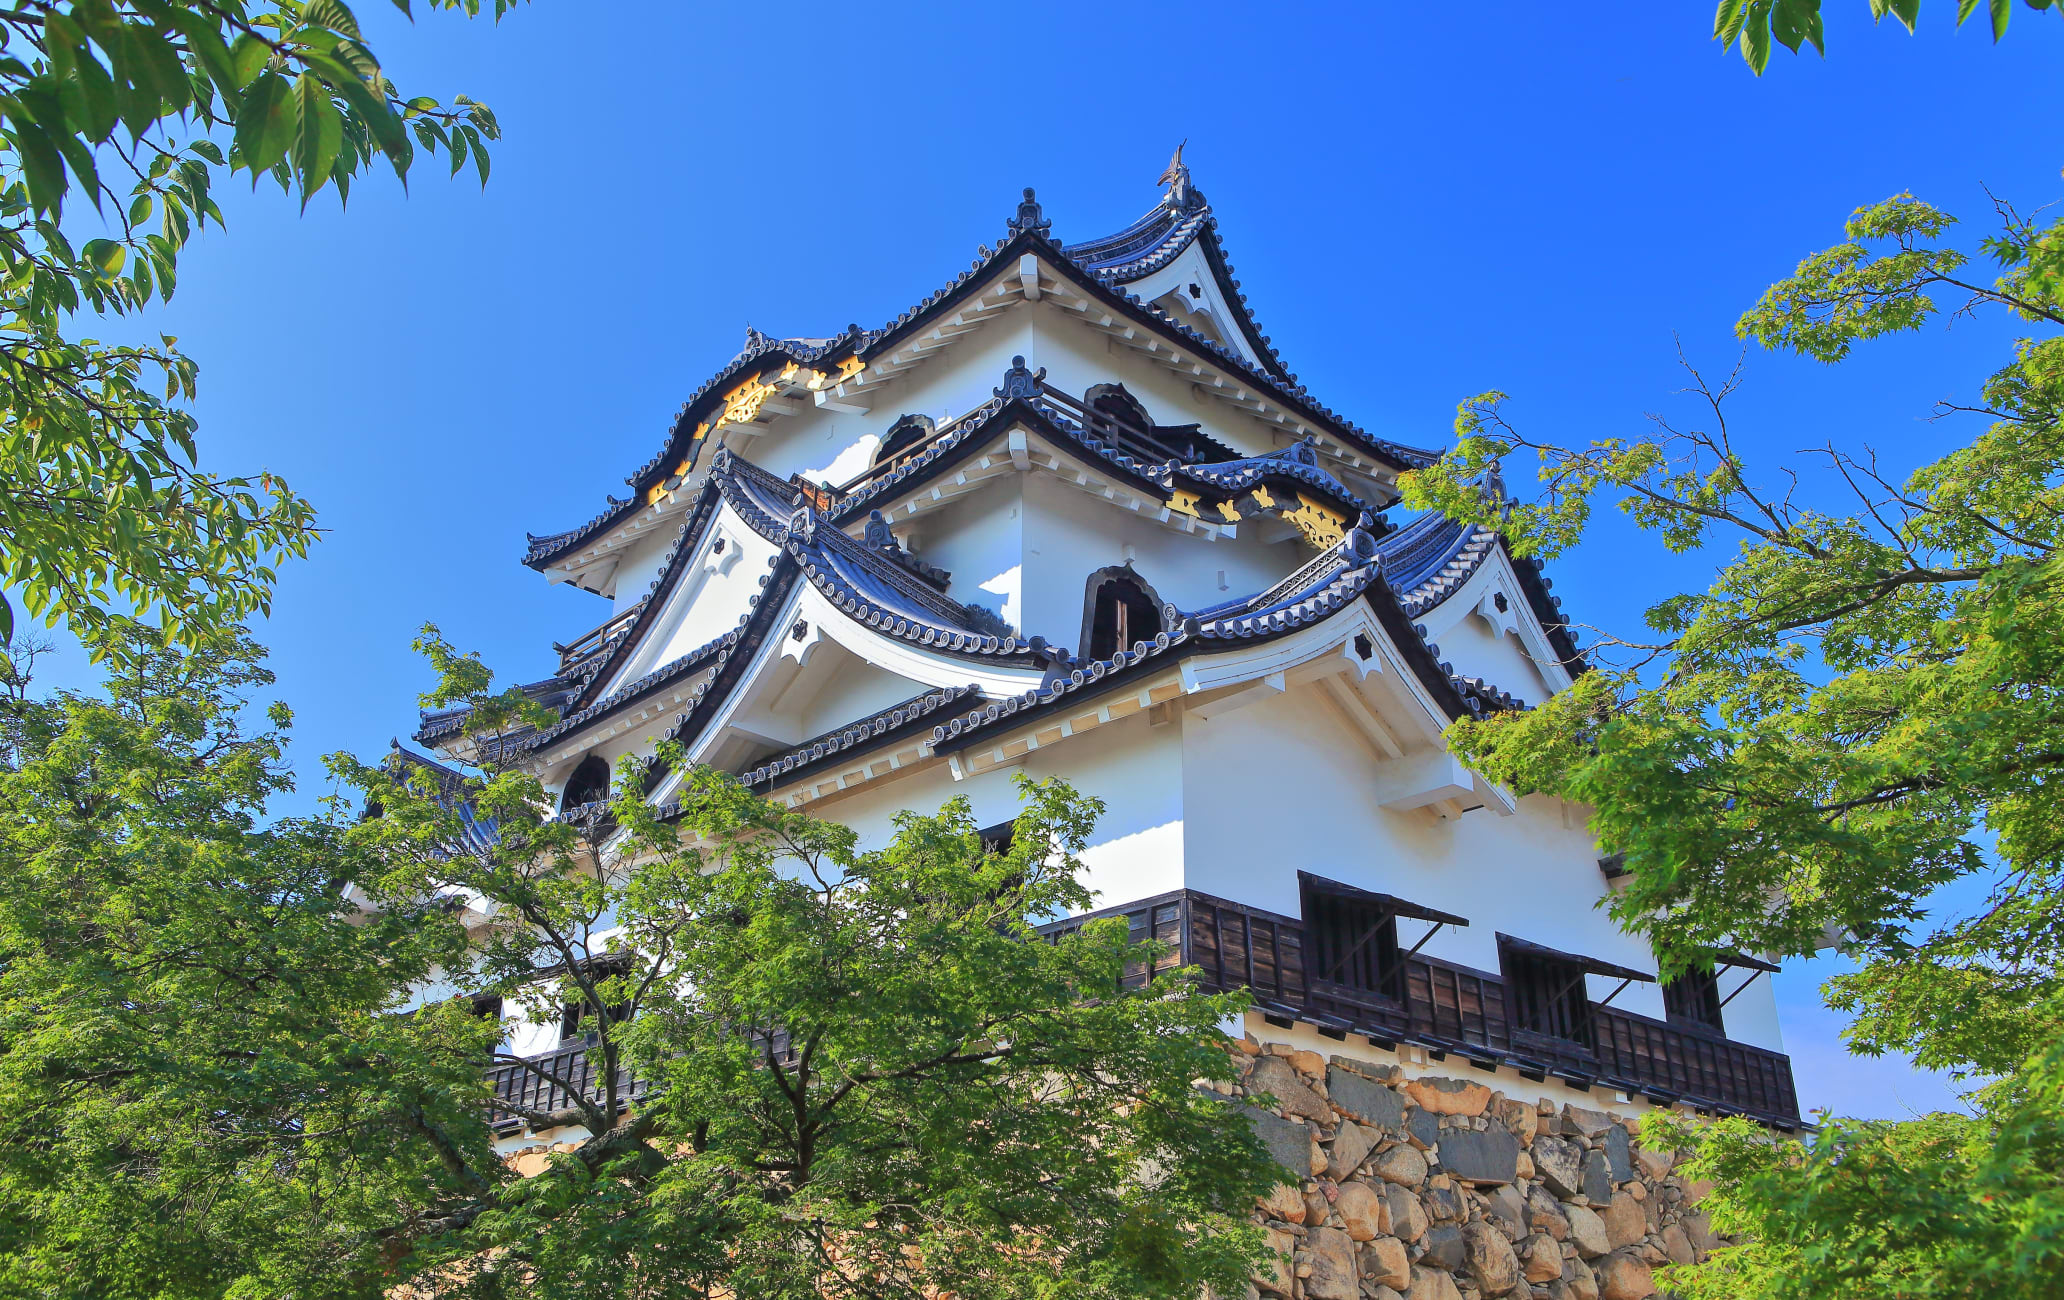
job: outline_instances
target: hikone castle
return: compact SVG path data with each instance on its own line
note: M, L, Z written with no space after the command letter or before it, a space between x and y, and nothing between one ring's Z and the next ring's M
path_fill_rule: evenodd
M608 618L563 646L557 674L525 689L559 717L519 743L570 817L606 797L614 763L669 739L758 792L886 841L893 814L963 795L1000 834L1017 808L1013 775L1060 775L1109 807L1085 860L1104 912L1125 914L1215 986L1253 990L1244 1032L1263 1090L1289 1100L1261 1121L1272 1148L1338 1195L1277 1207L1282 1294L1326 1296L1334 1242L1403 1241L1410 1265L1384 1283L1399 1291L1446 1250L1468 1289L1504 1295L1472 1271L1499 1196L1522 1230L1505 1233L1529 1280L1612 1294L1604 1263L1672 1255L1702 1232L1661 1159L1627 1145L1643 1114L1673 1106L1797 1127L1798 1108L1765 961L1724 953L1714 973L1658 985L1654 957L1598 907L1617 874L1586 832L1587 810L1546 796L1514 797L1449 756L1441 732L1454 719L1530 707L1586 670L1547 573L1487 529L1393 513L1399 476L1438 454L1372 435L1304 389L1250 311L1207 202L1177 155L1157 204L1117 234L1065 243L1029 188L998 245L884 326L804 339L749 333L746 346L695 391L623 497L577 527L529 539L527 566L613 602ZM512 1052L580 1054L556 1027L510 1022ZM427 715L417 744L463 759L462 719ZM1444 1221L1438 1193L1451 1182L1482 1203ZM508 1124L505 1150L558 1140ZM663 810L675 796L676 773L648 791ZM503 1070L498 1087L532 1088L532 1076ZM1369 1201L1363 1233L1340 1207Z

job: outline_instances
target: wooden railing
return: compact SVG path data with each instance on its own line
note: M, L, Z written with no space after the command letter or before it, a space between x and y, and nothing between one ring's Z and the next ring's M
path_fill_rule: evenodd
M1149 430L1098 409L1087 406L1081 399L1042 381L1039 385L1041 396L1073 417L1087 433L1140 460L1156 464L1173 457L1184 460L1197 459L1197 448L1172 445ZM831 502L844 500L889 475L948 436L976 412L970 411L939 423L933 431L920 440L903 447L830 491Z
M591 1056L587 1044L576 1044L524 1059L537 1069L513 1063L496 1065L486 1072L496 1100L506 1102L530 1112L548 1114L567 1112L577 1106L579 1097L597 1101L605 1092L599 1052ZM631 1102L644 1096L650 1082L636 1078L628 1068L620 1067L617 1072L618 1099ZM496 1128L519 1127L528 1121L504 1109L496 1108L491 1117Z
M1251 989L1259 1011L1277 1021L1304 1020L1333 1035L1358 1032L1387 1047L1409 1042L1487 1066L1510 1065L1534 1080L1553 1076L1579 1087L1602 1085L1667 1103L1682 1102L1721 1113L1741 1113L1785 1129L1801 1123L1788 1056L1611 1007L1590 1006L1590 1042L1548 1037L1512 1025L1501 976L1438 959L1412 954L1404 959L1401 1000L1317 978L1308 972L1303 922L1194 891L1181 891L1040 926L1050 942L1104 916L1126 916L1134 940L1151 937L1167 946L1151 974L1194 966L1211 990ZM515 1064L496 1065L488 1073L496 1097L534 1113L563 1112L575 1104L567 1084L592 1098L601 1094L600 1068L585 1046L573 1045L529 1059L560 1082ZM646 1096L651 1082L619 1069L618 1096L631 1102ZM784 1034L755 1032L785 1064L794 1060ZM1143 986L1151 975L1142 963L1126 971L1127 986ZM526 1121L498 1110L497 1128L519 1127Z
M634 607L614 616L566 644L554 643L553 648L560 656L559 673L563 676L579 665L582 661L603 650L611 638L629 626L639 611Z
M528 1064L507 1063L495 1065L486 1072L495 1099L534 1114L563 1116L567 1124L579 1123L570 1113L577 1105L576 1091L591 1102L602 1100L605 1091L599 1050L582 1043L561 1046L553 1051L523 1058ZM651 1092L654 1083L621 1064L617 1071L617 1097L620 1104L640 1102ZM761 1049L770 1049L774 1059L790 1067L797 1059L785 1032L777 1029L772 1032L748 1031L747 1037ZM527 1126L544 1127L539 1122L496 1105L491 1112L491 1123L498 1131L509 1131Z
M1041 932L1054 939L1100 917L1124 915L1136 941L1150 936L1170 948L1157 962L1155 974L1181 966L1197 967L1206 986L1216 990L1251 989L1262 1014L1280 1020L1305 1020L1332 1034L1359 1033L1387 1046L1409 1042L1487 1066L1505 1064L1536 1080L1552 1075L1583 1088L1597 1083L1663 1102L1687 1102L1701 1109L1745 1114L1780 1127L1797 1127L1800 1117L1789 1060L1786 1055L1611 1007L1590 1006L1588 1043L1533 1033L1512 1023L1501 976L1418 954L1404 959L1402 1000L1316 978L1307 970L1304 925L1298 920L1192 891L1182 891L1042 926ZM1142 966L1127 971L1127 984L1144 984L1150 973Z

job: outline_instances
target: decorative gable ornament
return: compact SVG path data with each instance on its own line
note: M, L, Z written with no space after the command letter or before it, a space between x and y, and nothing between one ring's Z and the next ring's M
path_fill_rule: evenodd
M1050 237L1052 221L1045 217L1042 207L1036 200L1034 187L1027 186L1023 190L1023 199L1018 206L1015 216L1006 223L1013 235L1029 234Z
M1027 369L1024 355L1014 355L1011 364L1004 377L1003 385L993 390L994 396L1004 400L1020 399L1029 400L1038 397L1047 372L1043 366L1036 373Z

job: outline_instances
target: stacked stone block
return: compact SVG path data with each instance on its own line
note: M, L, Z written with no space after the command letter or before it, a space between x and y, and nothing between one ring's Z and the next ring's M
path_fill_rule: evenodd
M1256 1042L1243 1042L1238 1081L1231 1086L1270 1151L1302 1184L1280 1188L1259 1206L1273 1255L1272 1266L1249 1287L1249 1300L1484 1300L1490 1296L1550 1300L1641 1300L1657 1293L1651 1270L1667 1262L1692 1262L1717 1243L1696 1203L1704 1189L1672 1174L1673 1156L1638 1145L1639 1120L1579 1107L1511 1098L1479 1082L1428 1076L1407 1079L1397 1067Z

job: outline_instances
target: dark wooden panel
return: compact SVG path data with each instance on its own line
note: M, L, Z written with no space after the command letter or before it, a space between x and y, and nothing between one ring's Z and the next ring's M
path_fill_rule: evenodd
M1499 975L1423 956L1407 957L1395 998L1345 982L1319 979L1309 970L1306 934L1301 921L1192 891L1098 913L1129 915L1136 938L1147 932L1180 950L1182 962L1197 968L1207 986L1219 989L1250 988L1265 1011L1297 1013L1325 1027L1359 1031L1381 1039L1411 1038L1438 1049L1508 1061L1522 1068L1589 1080L1715 1109L1737 1110L1789 1126L1799 1118L1789 1060L1784 1055L1616 1009L1586 1004L1583 1037L1514 1027L1508 989ZM1055 935L1079 928L1086 916L1044 928ZM1546 1026L1551 1030L1575 1027L1560 1020ZM1173 954L1158 965L1163 971L1176 963ZM1335 950L1343 939L1328 937Z
M1514 1028L1507 989L1499 975L1424 956L1405 958L1398 998L1311 976L1305 935L1300 920L1186 890L1039 926L1040 934L1051 943L1104 916L1125 916L1135 941L1151 937L1169 948L1153 964L1156 976L1183 965L1196 968L1206 988L1249 988L1268 1014L1294 1014L1336 1031L1355 1030L1386 1041L1409 1039L1442 1050L1611 1086L1790 1126L1799 1123L1794 1081L1788 1057L1717 1035L1609 1007L1590 1006L1591 1043ZM572 1106L571 1093L521 1067L504 1065L488 1071L496 1098L533 1111L552 1113ZM535 1058L572 1088L592 1096L601 1090L585 1048L576 1046ZM636 1099L649 1085L623 1071L618 1093ZM1127 967L1125 984L1139 988L1151 975L1143 963ZM777 1058L792 1063L786 1037L778 1029L771 1035ZM505 1111L496 1113L499 1128L520 1123Z

